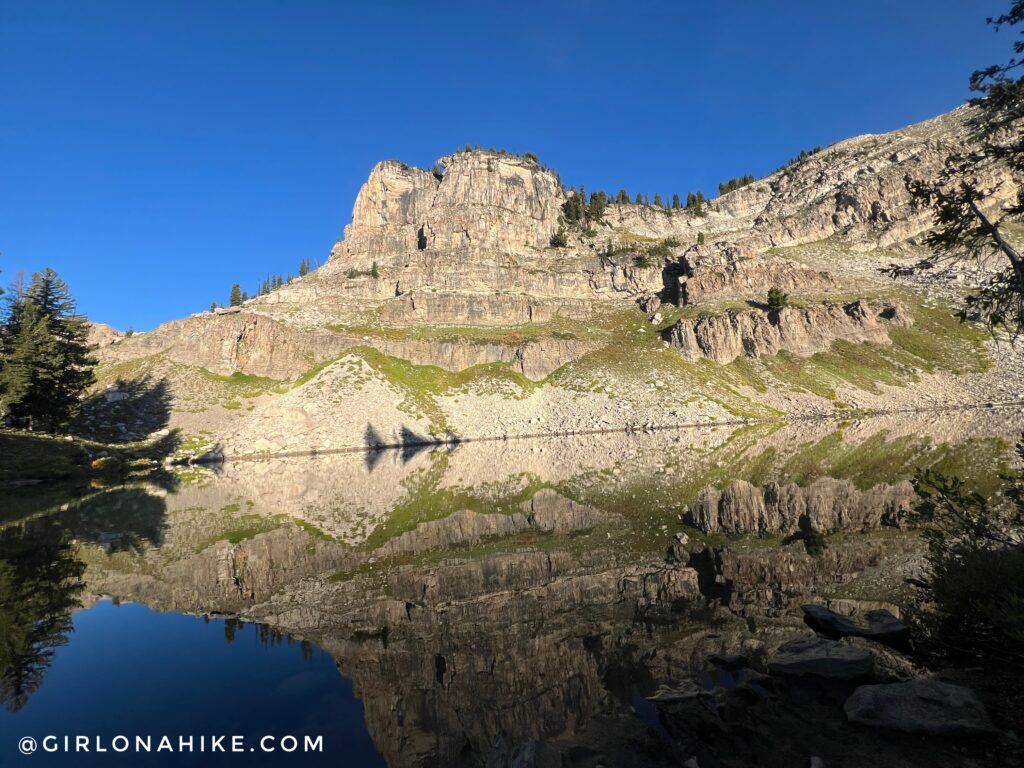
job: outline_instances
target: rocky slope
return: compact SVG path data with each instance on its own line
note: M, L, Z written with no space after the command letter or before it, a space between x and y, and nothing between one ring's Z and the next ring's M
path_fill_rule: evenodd
M828 412L867 400L879 408L902 407L926 396L950 405L976 401L978 392L1014 392L1022 360L1013 347L987 348L979 330L950 321L961 284L951 280L926 286L897 283L878 272L878 264L916 258L931 215L913 204L905 182L934 175L949 151L967 140L964 109L894 133L846 140L709 203L702 211L610 204L600 217L578 227L565 219L566 192L557 176L530 157L478 150L444 156L432 172L389 160L375 166L356 199L351 222L324 266L240 307L203 313L125 338L95 330L102 362L101 386L117 388L144 375L165 380L173 401L169 425L214 436L230 454L359 447L371 430L386 443L406 442L409 435L474 437ZM789 292L792 306L768 312L760 305L770 287ZM1000 195L1014 196L1018 181L1003 172Z

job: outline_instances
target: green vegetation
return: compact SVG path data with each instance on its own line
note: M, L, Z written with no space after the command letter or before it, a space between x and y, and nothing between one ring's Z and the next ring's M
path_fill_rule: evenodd
M789 296L780 289L776 287L771 287L767 293L767 305L769 309L774 310L780 309L788 305L789 301Z
M1012 670L1024 670L1024 539L1024 475L1019 471L1004 473L1001 494L974 491L962 478L937 468L919 472L913 483L920 499L915 511L917 522L923 524L928 545L928 574L917 616L917 627L934 655L973 664L981 663L990 673L1001 677ZM1024 460L1024 442L1018 444L1017 453ZM1019 700L1022 694L1017 689L1013 694Z
M718 185L719 195L723 195L741 188L755 182L754 176L748 174L741 177L733 178Z
M788 161L776 171L787 171L791 168L801 163L817 153L821 152L823 148L820 146L816 146L810 150L801 149L798 155Z
M369 270L349 269L346 273L347 278L352 279L362 277L370 277L373 279L379 279L380 273L378 263L374 261Z
M934 227L924 238L932 253L910 268L893 263L888 270L894 277L964 260L974 261L993 252L1002 258L1002 268L986 279L979 288L967 296L962 318L981 318L993 328L1003 328L1017 335L1024 327L1024 254L1009 234L1024 212L1024 194L1019 194L1013 204L1001 204L997 198L999 186L980 183L981 179L999 165L1015 173L1024 170L1024 139L1017 128L1024 119L1024 78L1019 71L1023 63L1019 57L1024 50L1024 34L1019 32L1011 47L1016 57L974 72L970 79L970 89L980 95L971 101L975 111L971 121L975 140L970 148L955 152L947 159L941 172L935 179L913 181L909 187L917 202L934 210ZM997 29L1014 27L1024 22L1024 0L1013 0L1007 13L986 20Z
M448 432L447 419L436 398L457 390L470 389L489 391L498 389L513 396L523 396L539 386L505 363L494 363L474 366L457 372L451 372L436 366L419 366L399 358L388 356L371 347L355 347L349 353L358 355L372 368L403 393L404 398L400 408L408 413L426 418L430 423L430 434L436 436L442 436Z
M81 408L82 397L95 380L94 369L96 362L87 343L88 327L85 318L77 314L75 302L66 283L50 267L33 275L28 287L19 281L12 286L0 323L0 424L5 418L14 425L34 430L41 429L54 432L67 426Z

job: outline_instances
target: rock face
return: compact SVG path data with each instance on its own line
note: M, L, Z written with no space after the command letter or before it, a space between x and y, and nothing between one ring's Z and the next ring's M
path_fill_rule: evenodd
M906 517L915 498L911 484L905 480L893 485L883 483L865 491L858 490L851 481L824 477L803 488L793 483L782 485L772 481L760 489L743 480L736 481L723 490L708 488L703 491L690 513L692 524L708 533L749 534L769 535L779 533L794 533L801 530L825 533L841 530L852 531L873 530L883 526L899 526Z
M843 706L850 722L915 734L934 736L987 736L996 732L983 705L971 689L933 680L915 680L907 682L860 686Z
M702 316L695 320L683 319L665 333L666 340L690 361L709 358L719 363L728 363L740 357L756 358L765 355L773 355L784 350L800 356L806 356L829 350L833 341L891 343L886 330L878 321L875 313L866 301L857 301L847 305L827 304L801 309L789 306L768 312L757 310Z
M778 381L788 392L716 391L715 380L667 355L662 367L651 352L659 348L639 306L664 340L688 361L727 362L788 351L802 357L826 351L836 342L890 344L889 331L926 317L916 298L907 298L907 312L883 304L894 287L878 265L917 260L915 238L931 225L930 213L912 202L906 181L934 177L948 154L970 140L964 109L887 135L858 137L838 144L693 211L616 203L582 227L565 221L566 194L558 177L531 157L475 149L442 157L434 170L423 170L392 160L376 164L358 195L345 233L319 268L236 307L201 313L110 343L98 334L101 379L153 375L169 379L172 429L215 431L235 456L239 445L261 444L257 452L358 446L365 431L378 428L368 411L385 412L386 431L421 430L429 420L436 435L449 431L461 438L532 433L524 424L557 423L561 432L660 424L663 417L704 422L742 411L754 415L835 410L836 402L765 372L769 386ZM349 356L371 358L361 381L380 373L379 400L356 403L355 413L336 415L351 390L331 385L332 365ZM282 382L321 380L323 385L302 390L317 404L275 401ZM366 350L455 373L486 364L495 368L457 378L414 369ZM771 287L790 293L796 305L766 312L760 305ZM1015 197L1019 184L997 168L990 182L1002 182L995 203ZM964 402L983 388L972 383L945 388L946 401ZM873 406L888 407L902 396L851 382L851 388L872 389ZM684 319L665 329L663 304L680 303ZM892 360L898 379L914 379L916 364ZM680 407L667 403L668 392L693 390ZM923 359L920 370L943 376L945 367ZM854 299L870 290L878 307ZM239 373L274 380L251 382Z
M101 348L114 344L124 338L125 334L115 329L109 324L89 322L87 341L89 345Z
M746 247L739 247L729 243L721 243L714 246L696 245L687 250L683 257L684 274L679 277L678 302L680 306L694 306L709 302L742 299L763 301L769 289L778 288L784 291L834 291L842 286L842 281L827 271L810 269L781 258L768 258Z

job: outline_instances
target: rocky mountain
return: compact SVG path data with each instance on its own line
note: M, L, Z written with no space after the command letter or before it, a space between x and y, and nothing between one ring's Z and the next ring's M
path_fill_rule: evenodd
M533 158L477 149L447 155L428 171L391 160L376 165L355 200L352 219L322 267L242 306L202 313L127 338L98 332L101 387L118 392L141 377L166 382L173 401L170 423L188 435L203 435L235 455L408 443L450 435L464 439L832 412L838 407L884 409L931 401L950 404L1014 398L1021 360L1013 349L991 347L980 330L952 319L955 302L974 276L948 273L923 282L895 281L879 272L884 263L916 260L932 215L913 202L906 182L934 176L951 150L969 141L966 108L896 132L843 141L693 210L611 203L587 221L566 218L569 195L558 176ZM998 176L1000 201L1015 196L1019 181L1006 172ZM789 294L788 306L772 308L763 304L770 287ZM93 426L109 420L100 407L86 418Z

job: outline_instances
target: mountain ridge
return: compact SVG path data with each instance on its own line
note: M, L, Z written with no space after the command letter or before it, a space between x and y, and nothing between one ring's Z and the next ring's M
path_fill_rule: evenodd
M371 411L387 415L380 428L400 443L402 434L475 436L492 433L493 411L512 412L528 401L534 415L517 417L500 434L515 434L556 410L558 429L570 431L605 422L635 426L637 417L618 418L626 401L646 413L642 425L671 408L646 404L650 387L676 393L681 411L694 420L832 410L859 400L838 393L841 388L876 395L875 404L896 404L925 377L952 376L934 389L960 390L964 373L990 374L1005 384L1016 375L1017 355L986 348L981 330L947 322L959 294L978 276L968 271L906 282L882 275L883 264L917 261L932 214L913 200L907 182L936 175L950 152L970 142L970 108L962 108L892 133L856 137L836 143L697 208L676 210L610 201L574 219L568 205L574 193L533 157L477 149L445 155L431 171L388 160L375 165L354 202L352 219L321 268L237 307L200 313L130 337L103 337L101 382L109 387L129 373L169 376L180 412L212 412L212 437L237 449L250 422L260 423L257 453L298 449L295 439L265 439L266 430L284 433L288 420L307 449L342 447L322 435L318 424L344 424L345 447L363 442L364 418L338 421L337 404L374 378L381 387ZM1014 196L1021 183L1006 170L994 169L995 207ZM773 312L763 304L769 287L785 290L796 309ZM681 355L685 367L652 363L651 354ZM458 407L477 416L456 428L448 410ZM763 358L752 372L737 371L738 358ZM211 382L228 394L184 395ZM928 345L941 326L941 350ZM733 366L708 369L702 358ZM698 327L705 329L700 345L690 338ZM237 398L227 391L248 380ZM193 384L174 386L175 377L191 379ZM843 358L815 362L816 354ZM349 403L361 415L366 402ZM176 426L193 428L184 416Z

